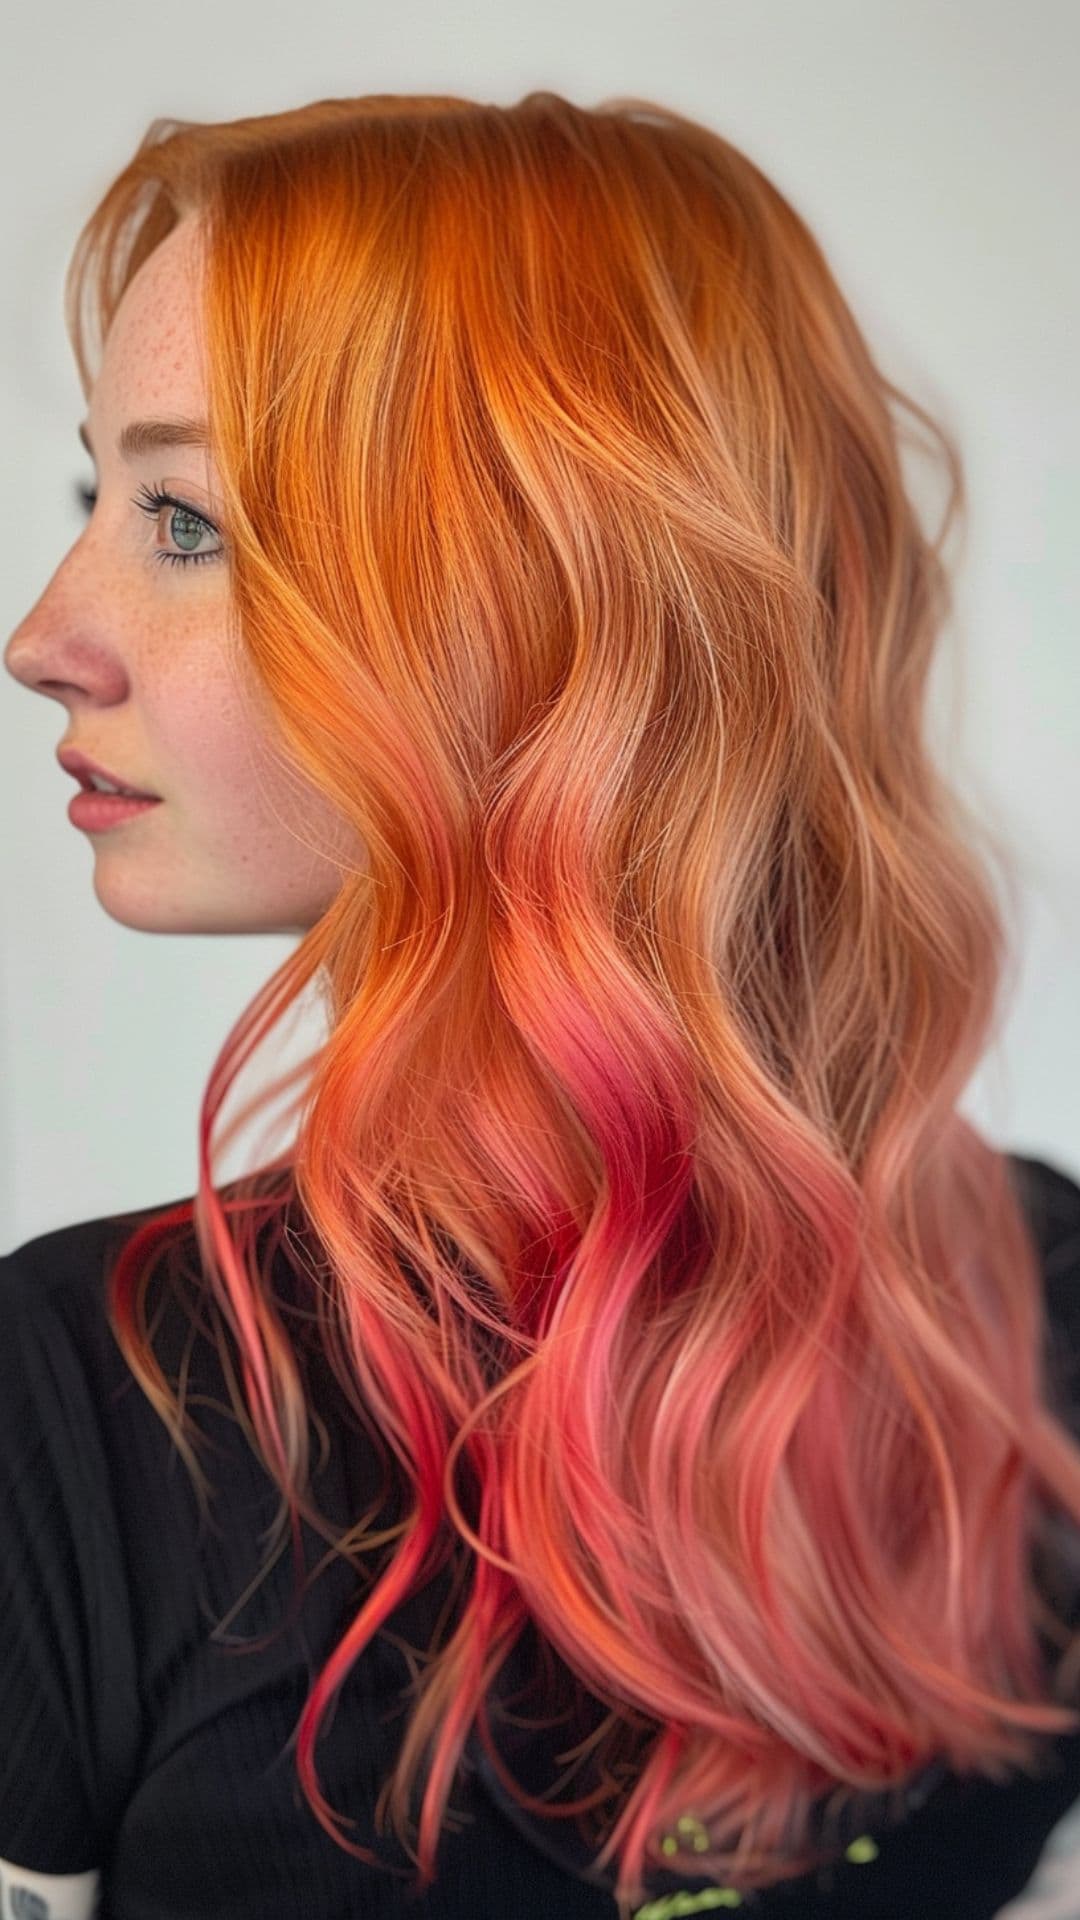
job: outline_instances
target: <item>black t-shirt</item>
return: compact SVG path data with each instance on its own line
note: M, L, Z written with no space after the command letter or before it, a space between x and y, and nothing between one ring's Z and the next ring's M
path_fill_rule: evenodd
M2 1920L285 1920L376 1920L396 1914L448 1920L617 1920L613 1868L596 1876L571 1819L553 1824L522 1812L501 1786L474 1731L439 1845L435 1886L414 1892L412 1860L373 1814L407 1719L410 1652L423 1658L441 1619L452 1624L460 1583L450 1562L400 1609L357 1661L322 1726L315 1753L320 1789L354 1841L372 1849L389 1871L344 1853L318 1823L297 1782L292 1736L311 1685L371 1583L334 1555L307 1591L299 1619L259 1652L237 1653L226 1640L260 1638L286 1618L294 1587L290 1544L221 1631L214 1630L256 1580L280 1498L237 1421L215 1341L200 1334L172 1294L148 1294L156 1357L173 1380L185 1369L188 1408L216 1451L198 1455L214 1491L207 1530L184 1463L120 1353L104 1313L103 1269L112 1247L157 1207L64 1226L0 1256L0 1860L26 1872L0 1874ZM987 1920L1031 1883L1045 1842L1080 1796L1080 1733L1058 1738L1042 1776L997 1783L930 1768L914 1782L898 1817L894 1799L839 1829L848 1854L814 1874L738 1898L685 1862L651 1873L639 1920L738 1906L750 1920ZM1080 1439L1080 1184L1044 1161L1012 1155L1042 1253L1055 1407ZM314 1353L307 1382L331 1445L311 1484L318 1510L341 1529L380 1499L381 1469L325 1358ZM565 1730L548 1745L492 1727L508 1765L525 1787L539 1792L557 1776L549 1757L572 1744ZM515 1648L498 1686L504 1700L541 1666L530 1627ZM314 1568L328 1544L303 1521L305 1563Z

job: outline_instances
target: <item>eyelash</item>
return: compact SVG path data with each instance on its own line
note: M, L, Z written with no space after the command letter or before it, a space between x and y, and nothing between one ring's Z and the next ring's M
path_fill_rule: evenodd
M187 503L160 488L152 489L143 485L131 501L139 510L156 519L167 505L188 515L213 535L220 538L219 530L204 516ZM173 553L163 549L156 549L154 557L159 561L183 565L220 559L224 550L220 548L208 553ZM80 504L87 513L91 512L97 500L97 490L77 482L76 491Z

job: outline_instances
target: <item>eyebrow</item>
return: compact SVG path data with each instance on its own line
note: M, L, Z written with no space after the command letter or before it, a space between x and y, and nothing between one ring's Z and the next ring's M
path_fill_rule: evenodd
M121 430L117 442L118 453L126 460L132 460L157 449L175 446L209 447L210 441L205 423L183 417L168 419L145 419L131 422ZM79 437L91 457L95 458L85 422L78 426Z

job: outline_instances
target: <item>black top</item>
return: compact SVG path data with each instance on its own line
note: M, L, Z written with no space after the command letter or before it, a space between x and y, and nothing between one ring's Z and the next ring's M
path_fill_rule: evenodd
M454 1584L452 1564L430 1580L359 1658L322 1726L315 1755L321 1790L336 1813L357 1821L346 1833L390 1864L390 1872L350 1857L321 1829L297 1783L291 1737L311 1684L367 1589L350 1563L334 1555L307 1591L299 1622L259 1652L234 1653L222 1637L259 1638L286 1617L294 1583L290 1544L217 1639L210 1634L258 1574L280 1498L235 1418L216 1342L198 1337L177 1300L163 1297L153 1346L174 1381L189 1347L188 1406L217 1451L198 1454L213 1489L211 1531L201 1527L195 1492L165 1428L127 1368L104 1314L103 1263L111 1247L156 1208L74 1224L36 1237L0 1258L0 1858L28 1870L23 1887L0 1867L2 1920L82 1920L94 1910L89 1880L37 1884L32 1875L99 1875L100 1920L378 1920L393 1913L452 1920L617 1920L613 1868L594 1879L574 1821L533 1821L502 1791L474 1732L438 1851L436 1885L414 1894L412 1862L390 1833L375 1832L374 1805L406 1724L409 1648L425 1652ZM720 1894L687 1853L683 1871L652 1871L639 1920L730 1906L760 1920L984 1920L1030 1884L1047 1837L1080 1795L1080 1732L1049 1743L1045 1773L1002 1785L933 1768L918 1778L899 1813L882 1799L838 1832L851 1857L767 1891ZM1048 1163L1013 1154L1042 1253L1047 1303L1047 1353L1059 1412L1080 1439L1080 1184ZM377 1501L382 1474L327 1362L316 1355L307 1382L332 1444L323 1470L313 1452L313 1498L329 1522L343 1526ZM491 1730L517 1779L539 1791L556 1775L497 1726ZM499 1698L539 1666L528 1630L499 1682ZM303 1523L306 1566L322 1561L328 1543ZM700 1895L692 1904L663 1898L681 1889ZM564 1728L550 1751L571 1745Z

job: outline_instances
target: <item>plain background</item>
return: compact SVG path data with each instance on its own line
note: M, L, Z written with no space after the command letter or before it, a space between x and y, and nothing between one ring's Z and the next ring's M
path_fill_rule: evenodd
M62 278L78 228L156 116L217 120L367 92L446 92L506 104L541 86L585 105L637 94L702 120L746 150L810 222L885 374L935 414L960 443L970 503L964 540L950 538L956 606L935 666L932 725L949 776L1011 846L1023 889L1015 971L1001 1036L966 1089L961 1106L997 1143L1050 1159L1080 1177L1080 850L1080 677L1077 673L1079 475L1075 340L1080 336L1074 187L1080 174L1076 105L1080 10L1071 0L1013 6L1002 0L888 0L703 0L652 6L633 0L353 5L189 1L182 9L101 1L92 9L51 2L17 11L1 94L3 254L0 647L41 592L83 524L72 489L92 472L75 434L83 403L61 313ZM34 695L0 674L0 733L6 776L2 832L0 1249L62 1224L193 1193L202 1088L227 1030L294 940L141 934L109 919L92 894L92 844L65 817L72 786L53 758L68 719L61 703ZM298 1059L323 1031L313 1009L285 1056ZM214 1169L221 1180L243 1169L250 1132ZM266 1049L239 1099L283 1063Z

